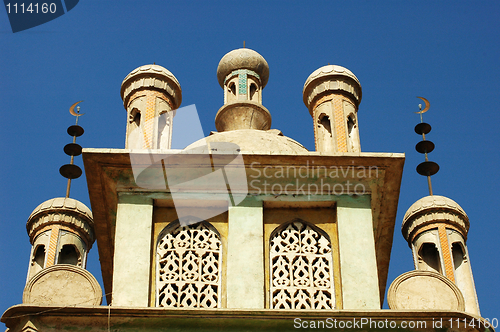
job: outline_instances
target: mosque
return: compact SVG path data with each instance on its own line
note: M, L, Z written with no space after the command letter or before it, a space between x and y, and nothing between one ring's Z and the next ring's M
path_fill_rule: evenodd
M121 94L126 112L125 149L82 149L91 208L70 197L52 198L35 208L26 223L32 247L22 304L12 306L0 318L9 332L66 331L274 331L314 328L374 330L397 328L401 330L427 331L488 330L488 323L481 318L466 241L470 222L464 210L450 198L431 194L415 202L406 212L400 228L412 251L415 270L388 281L388 272L405 154L361 152L358 111L362 97L361 83L351 71L335 64L318 68L305 81L302 98L311 116L315 139L315 151L308 151L300 143L271 128L271 113L263 104L263 91L269 79L269 65L259 53L245 47L225 54L217 67L217 79L223 91L224 103L215 115L216 132L181 149L172 149L172 137L182 116L195 122L195 108L182 106L181 84L169 70L156 64L142 66L129 73L122 82ZM97 240L104 290L86 268L87 254ZM390 309L381 309L386 296Z

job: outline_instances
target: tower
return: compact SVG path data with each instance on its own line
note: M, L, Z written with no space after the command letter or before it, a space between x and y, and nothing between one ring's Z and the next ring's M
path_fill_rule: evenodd
M87 255L95 240L93 218L92 213L86 205L74 199L66 197L61 197L47 200L34 209L27 221L27 228L32 246L30 263L26 285L23 292L23 305L58 305L62 306L79 304L88 305L99 305L102 301L102 291L100 285L92 274L86 270Z
M479 308L472 273L466 242L469 225L469 219L464 210L454 201L444 196L432 195L423 198L415 202L407 211L404 217L402 228L403 235L412 250L415 267L418 270L437 272L445 276L459 288L465 300L465 311L479 315Z
M84 268L86 267L87 255L95 240L93 229L93 223L92 214L89 208L82 203L71 198L60 198L51 199L41 204L33 210L27 222L27 229L32 246L30 266L28 272L28 281L39 272L43 269L58 264L68 264Z
M126 142L125 147L129 149L170 149L171 145L172 129L172 124L176 109L180 106L182 99L181 87L175 76L165 68L161 66L153 64L154 65L145 65L137 68L128 74L123 81L121 87L121 96L128 116L126 134Z
M220 85L224 90L224 104L219 110L215 119L216 128L219 132L242 129L249 129L268 130L271 126L271 116L269 112L262 104L262 90L266 86L269 76L269 67L266 60L257 52L247 48L240 48L232 51L226 54L220 61L217 70L217 78Z
M309 111L313 119L316 151L323 152L361 152L358 126L357 113L362 94L361 86L356 76L349 70L343 67L335 65L328 65L320 68L313 72L307 79L304 85L303 92L303 100Z
M94 225L92 212L86 205L69 197L71 180L81 176L82 170L74 163L74 157L82 154L82 147L76 143L76 137L81 136L84 132L83 128L78 125L78 119L82 114L74 109L78 102L70 106L70 114L76 117L76 124L68 128L67 133L73 137L73 143L67 144L64 148L65 153L71 156L71 162L61 167L60 172L68 181L66 193L66 197L53 198L44 202L35 208L29 217L26 226L32 247L26 284L23 294L23 303L29 305L73 305L77 303L89 305L99 305L102 301L102 291L96 279L86 270L87 256L95 240ZM32 331L37 331L34 327Z
M419 174L427 177L429 189L429 195L418 200L406 211L402 225L402 233L411 248L416 271L406 273L398 277L391 286L388 297L389 305L406 308L422 309L422 305L427 309L442 309L457 306L453 308L480 316L478 304L466 242L469 225L469 218L463 209L453 200L443 196L433 195L431 176L439 171L438 164L428 160L428 154L434 150L434 143L426 139L425 135L431 131L431 126L423 121L423 113L427 112L430 106L428 100L422 97L417 97L425 101L426 109L419 111L421 122L415 126L415 133L422 135L423 140L416 145L416 150L425 155L425 162L420 163L416 169ZM427 285L425 292L415 289L415 284ZM406 293L408 288L413 288L413 300ZM434 288L430 286L433 282Z

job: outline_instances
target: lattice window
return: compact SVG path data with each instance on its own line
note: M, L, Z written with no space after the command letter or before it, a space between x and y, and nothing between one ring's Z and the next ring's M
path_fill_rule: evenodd
M331 243L328 236L318 228L300 221L296 220L280 228L271 236L270 247L270 286L271 308L276 309L335 309L334 298L334 285Z
M174 222L165 228L159 236L156 255L157 260L156 267L156 306L163 307L179 307L212 308L220 307L222 255L222 245L219 234L209 223L203 222L193 225L181 227L178 222Z

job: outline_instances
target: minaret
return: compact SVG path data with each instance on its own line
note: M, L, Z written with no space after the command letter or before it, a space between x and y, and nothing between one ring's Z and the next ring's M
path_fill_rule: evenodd
M224 104L219 110L216 116L215 121L216 128L219 132L243 129L269 130L271 126L271 116L269 112L262 104L262 90L266 86L269 76L269 67L265 59L257 52L247 48L240 48L232 51L226 54L220 61L217 70L217 76L219 84L224 90Z
M102 302L102 291L96 279L86 270L87 256L95 240L93 216L91 211L86 205L69 197L71 180L79 177L82 173L81 169L74 163L74 157L80 155L82 151L81 146L75 143L77 137L81 136L84 132L83 128L78 125L78 118L83 115L79 111L75 112L74 108L80 101L70 106L70 113L77 118L75 125L69 127L67 131L69 135L73 137L73 143L68 144L64 147L64 151L71 156L71 162L61 167L60 172L68 181L66 193L66 197L59 197L48 200L36 207L28 218L26 226L32 247L26 284L23 294L23 303L27 304L48 305L73 305L77 304L98 305Z
M161 66L153 64L154 65L145 65L137 68L127 75L123 81L121 87L121 96L128 116L126 134L126 142L125 147L129 149L170 149L171 145L172 129L172 122L175 114L175 110L180 106L182 99L181 87L175 76L169 71Z
M415 132L423 137L423 140L416 145L416 150L425 155L425 161L417 166L417 172L421 175L427 177L429 189L429 196L424 197L414 203L407 211L403 219L402 230L403 235L412 250L415 268L418 271L429 271L443 275L458 287L464 299L465 311L479 316L479 307L466 243L469 226L469 219L466 213L455 201L443 196L433 195L430 177L440 171L437 163L428 160L428 154L434 150L434 143L426 139L426 135L431 131L431 126L423 121L423 114L429 110L430 104L426 98L418 97L424 101L426 105L425 109L415 113L420 114L421 122L415 126Z
M417 270L432 271L442 274L458 286L465 300L465 311L479 315L479 307L466 243L469 226L469 219L464 210L455 202L447 197L434 195L424 197L416 202L409 208L404 217L402 228L403 235L413 252L414 263Z
M28 219L26 227L32 245L31 260L28 272L27 282L42 269L58 264L68 264L85 268L87 255L95 240L93 228L92 214L89 208L82 203L69 197L71 180L80 177L82 173L80 167L74 164L74 157L80 155L83 147L76 143L76 138L84 134L84 129L77 124L80 116L85 115L80 113L80 106L75 113L75 107L80 101L71 106L69 110L70 114L76 117L76 124L69 127L67 131L69 135L73 137L73 143L67 144L64 148L65 153L71 156L70 164L63 165L60 169L61 175L68 179L66 198L53 198L41 204L35 208Z
M27 230L32 245L31 260L28 272L27 282L41 270L57 264L68 264L84 268L86 267L87 255L95 240L92 215L90 209L82 203L71 198L61 198L51 199L41 204L33 210L27 222Z
M314 122L314 127L316 151L333 153L336 152L360 152L360 144L357 113L362 94L361 86L356 76L350 71L343 67L335 65L327 65L316 70L308 77L304 85L303 92L303 101L309 110Z

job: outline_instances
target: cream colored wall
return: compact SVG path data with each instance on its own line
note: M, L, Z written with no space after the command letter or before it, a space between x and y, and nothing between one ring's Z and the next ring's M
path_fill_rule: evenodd
M343 309L381 309L379 287L378 272L376 258L372 214L369 196L348 196L344 195L339 197L337 204L338 236L339 240L340 266L342 277L342 285Z
M120 195L117 209L115 239L113 270L113 283L112 306L148 307L149 303L150 283L151 246L152 230L153 204L152 199L138 195Z
M264 309L264 277L263 236L263 211L262 202L256 202L249 205L245 201L234 207L229 207L228 216L229 227L228 232L227 261L227 273L226 277L227 293L227 307L238 309Z

